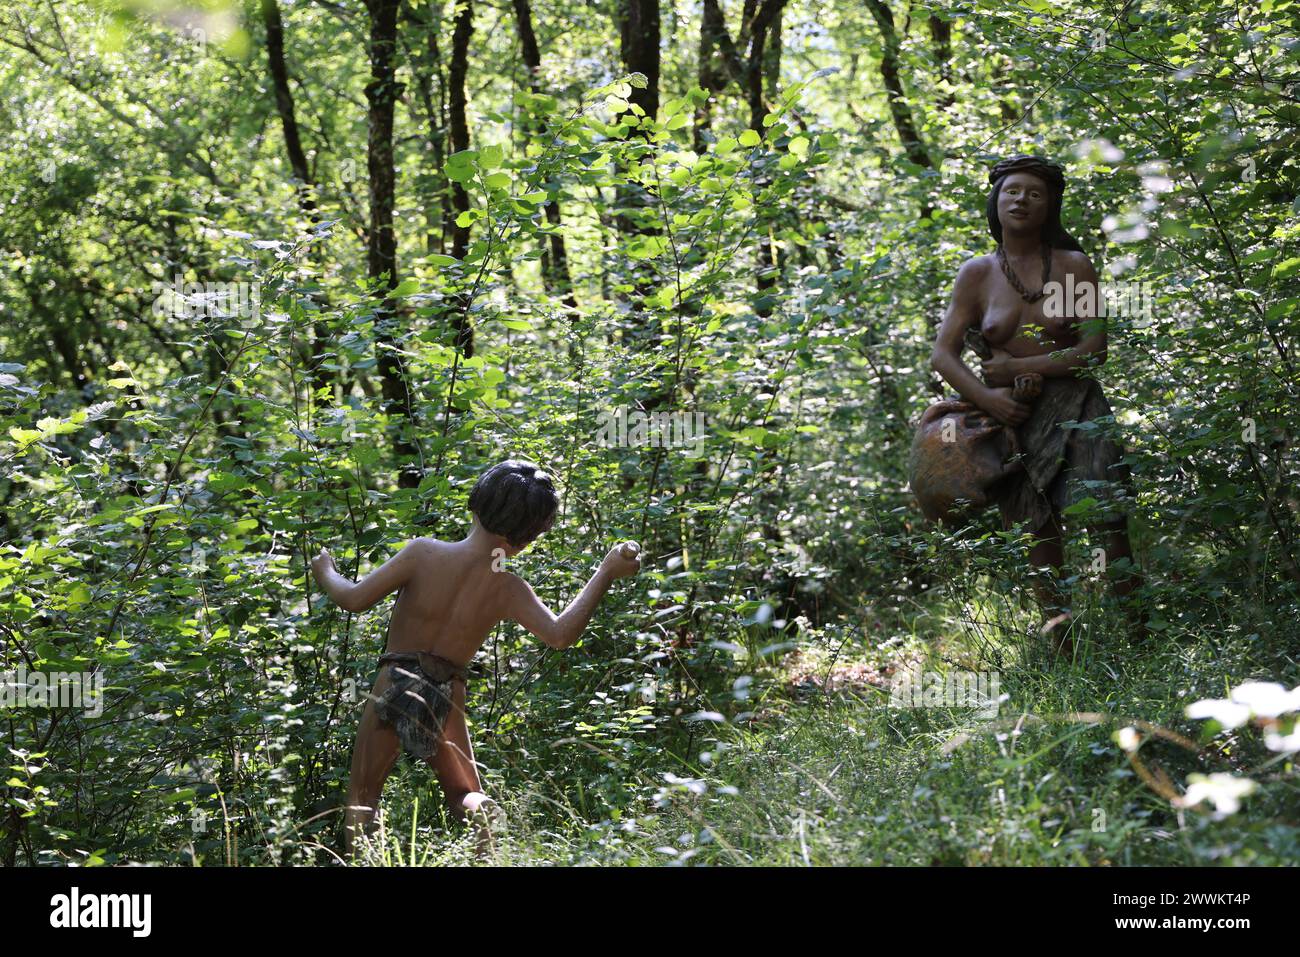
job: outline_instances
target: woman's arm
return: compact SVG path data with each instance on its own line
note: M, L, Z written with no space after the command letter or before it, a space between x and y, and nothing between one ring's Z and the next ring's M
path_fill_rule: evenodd
M1005 424L1019 425L1029 417L1030 407L1010 399L1010 389L994 389L984 384L961 360L965 332L978 318L980 300L979 293L984 266L981 261L972 259L963 264L957 274L951 300L940 327L931 356L931 368L942 376L963 398Z
M411 540L401 551L359 582L354 583L340 574L335 566L333 557L324 549L312 561L312 569L319 584L335 603L345 610L353 612L366 611L384 597L407 583L422 557L426 555L430 544L425 538Z

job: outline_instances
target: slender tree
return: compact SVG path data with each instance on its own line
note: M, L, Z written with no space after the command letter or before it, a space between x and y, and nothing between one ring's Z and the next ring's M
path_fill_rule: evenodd
M400 33L407 56L425 131L425 141L422 153L423 183L421 198L424 205L426 227L425 246L427 254L445 253L449 246L454 223L452 192L453 182L444 172L448 134L447 82L439 42L442 21L439 4L407 0L403 7L404 20L413 28Z
M300 210L313 225L320 219L315 192L316 182L303 147L286 63L284 27L278 0L261 0L261 9L266 35L268 62L276 103L285 142L286 152L295 181L295 190ZM311 385L314 391L327 383L323 363L329 337L328 327L322 320L312 324L312 342L306 344L307 364Z
M900 77L899 61L900 45L892 14L884 0L867 0L868 7L879 28L882 42L880 72L886 91L891 118L908 159L917 166L933 169L933 164L918 131L913 111L906 98Z
M701 86L711 92L721 92L728 80L735 82L750 108L750 127L761 131L763 117L770 111L764 93L764 78L775 84L779 67L780 15L786 0L746 0L742 15L741 29L734 42L729 32L718 0L704 0L702 12L701 56L707 42L711 56L716 55L724 68L700 72ZM774 59L767 51L769 37L776 37L773 43L777 50ZM704 86L705 78L715 85Z
M955 103L955 92L952 88L953 74L951 36L951 21L932 13L928 18L933 55L938 66L940 78L948 85L948 89L942 95L939 100L940 108L947 109Z
M573 293L564 238L560 230L562 219L557 185L556 194L549 199L545 207L545 215L551 230L543 246L542 273L543 282L550 293L561 295L567 307L572 310L577 308ZM541 65L540 51L534 27L530 0L513 0L522 57L528 73L529 88L535 94L541 93L540 71ZM544 135L546 131L544 121L535 132Z
M763 117L769 112L770 94L779 82L781 14L786 0L746 0L738 40L733 43L718 0L704 0L702 12L699 79L702 87L711 92L721 92L729 81L734 82L744 97L749 108L751 129L763 130ZM774 244L770 235L764 232L759 241L759 262L755 282L760 292L774 286L778 263ZM710 118L697 112L695 135L697 143L702 140L701 121L706 122ZM764 298L755 308L759 315L767 315L771 311ZM715 56L724 67L719 71L714 64Z
M366 0L370 23L369 46L371 78L365 89L368 105L368 158L370 225L368 236L368 275L375 284L376 308L376 343L385 411L395 423L394 449L401 466L399 482L402 487L415 487L422 476L414 465L419 449L403 431L402 420L415 424L410 388L400 362L393 330L399 320L391 294L397 283L397 247L394 229L395 167L393 140L395 104L401 92L396 77L396 28L400 0Z
M452 153L470 149L470 139L467 118L467 96L466 92L469 46L473 31L473 0L458 0L454 24L448 82L449 92L449 121ZM474 337L466 303L464 308L457 310L456 321L457 348L467 359L474 355ZM470 228L453 222L451 255L462 261L468 250ZM452 182L452 220L469 209L469 196L460 182Z

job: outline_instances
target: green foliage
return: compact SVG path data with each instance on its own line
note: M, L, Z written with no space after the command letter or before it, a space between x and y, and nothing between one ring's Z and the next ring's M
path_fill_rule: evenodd
M1265 863L1295 858L1296 777L1287 763L1235 819L1177 812L1141 780L1103 726L1064 717L1086 711L1194 731L1181 705L1252 676L1293 684L1300 552L1295 435L1297 216L1294 2L1109 5L977 2L896 14L903 88L933 167L902 150L881 82L878 25L858 4L788 4L778 79L752 117L740 90L698 87L694 24L666 48L657 117L634 102L649 80L608 63L613 26L581 4L535 5L543 38L557 34L534 91L505 29L473 45L471 149L450 152L421 26L403 21L396 145L398 274L379 290L367 271L366 52L355 21L323 5L283 4L294 96L314 182L292 179L254 5L203 4L214 25L230 10L238 29L197 46L147 4L23 4L0 15L0 181L7 211L0 219L0 669L84 673L102 682L102 710L0 707L7 756L0 853L3 863L324 863L334 860L352 739L385 632L387 602L363 616L343 612L317 591L306 561L323 544L358 578L414 536L462 537L469 489L482 468L510 454L543 462L562 482L560 519L516 564L551 608L565 604L612 541L633 537L646 545L644 572L612 591L575 649L547 653L512 625L488 638L471 684L470 729L487 785L513 820L500 859L518 863ZM1073 668L1047 660L1025 592L1023 546L982 518L960 535L922 527L905 486L909 423L938 392L927 358L958 265L992 247L983 221L988 161L1024 150L1067 164L1066 225L1111 277L1153 286L1152 315L1111 317L1104 382L1137 480L1132 520L1154 638L1134 644L1076 537L1067 556L1085 657ZM980 730L967 712L885 708L886 686L816 695L791 680L808 660L830 673L854 662L885 676L914 658L937 670L999 670L1011 695L1002 715L1042 717L1008 733ZM386 788L387 824L368 853L380 863L454 863L471 859L470 837L442 811L424 769L401 766ZM700 455L679 444L603 444L601 427L617 409L703 417ZM1175 781L1232 763L1171 750L1156 757ZM236 283L255 308L230 314L204 306L212 284ZM390 401L383 369L396 362L410 405ZM952 27L949 59L934 45L929 16ZM450 13L415 4L435 32Z

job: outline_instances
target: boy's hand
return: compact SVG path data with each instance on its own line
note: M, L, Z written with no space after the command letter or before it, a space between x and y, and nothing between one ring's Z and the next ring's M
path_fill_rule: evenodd
M640 568L639 552L641 547L635 542L625 542L614 548L607 554L602 563L602 569L608 572L614 579L630 576L636 574Z
M321 552L311 560L311 566L318 583L327 570L338 572L333 557L322 547Z

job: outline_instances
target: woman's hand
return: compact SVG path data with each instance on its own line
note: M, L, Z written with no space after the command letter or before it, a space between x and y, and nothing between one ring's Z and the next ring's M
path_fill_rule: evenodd
M998 387L1011 386L1020 371L1016 366L1016 360L1005 350L994 348L990 359L981 362L981 373L986 384L992 387Z
M1015 427L1021 425L1028 419L1031 412L1031 406L1012 399L1012 390L1008 388L991 388L980 406L993 418L1004 425Z

